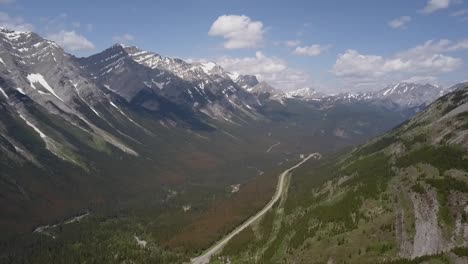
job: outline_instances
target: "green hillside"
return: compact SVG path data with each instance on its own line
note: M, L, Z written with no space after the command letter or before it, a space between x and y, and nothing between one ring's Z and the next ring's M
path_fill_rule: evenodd
M416 117L388 133L350 152L303 166L296 171L292 177L287 199L259 223L234 239L213 263L221 263L228 258L233 263L467 263L468 221L468 86L439 99Z

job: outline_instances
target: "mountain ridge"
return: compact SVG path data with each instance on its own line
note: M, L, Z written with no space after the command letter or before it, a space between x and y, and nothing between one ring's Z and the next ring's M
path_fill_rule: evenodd
M465 216L468 205L468 166L466 160L468 149L468 86L442 96L411 119L392 130L346 153L342 153L323 161L308 164L309 168L299 168L292 178L287 200L257 226L258 235L254 235L253 230L247 230L225 247L220 258L227 258L236 263L250 263L252 256L257 256L257 263L280 263L284 259L300 263L406 263L463 263L467 261L466 249L468 224Z

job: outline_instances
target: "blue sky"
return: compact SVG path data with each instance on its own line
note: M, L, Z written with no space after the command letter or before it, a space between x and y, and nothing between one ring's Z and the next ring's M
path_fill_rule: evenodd
M117 42L121 42L168 56L192 60L208 60L216 62L228 70L246 74L253 74L279 88L286 89L302 88L306 86L331 92L379 89L394 82L405 80L436 83L445 86L468 79L468 0L392 0L385 1L365 0L329 1L293 0L286 1L208 0L190 0L153 1L145 0L123 1L94 0L66 1L0 0L0 25L20 30L32 30L47 38L55 40L69 52L78 56L84 56L98 52Z

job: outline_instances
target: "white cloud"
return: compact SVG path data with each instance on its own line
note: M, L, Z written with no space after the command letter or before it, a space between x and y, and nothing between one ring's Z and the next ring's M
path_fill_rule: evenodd
M289 40L285 42L285 45L288 47L293 48L298 46L302 44L303 43L299 40Z
M453 52L463 50L468 50L468 39L463 40L456 42L451 41L446 39L442 39L437 41L431 40L427 41L423 44L410 49L399 53L399 56L404 56L408 57L410 56L414 57L419 56L424 56L429 54Z
M402 16L400 17L395 19L388 22L388 25L393 28L396 29L402 29L406 28L406 24L410 22L412 20L410 16Z
M130 42L134 40L135 39L134 36L128 33L126 33L122 35L114 36L112 39L116 42Z
M317 56L328 50L330 46L328 45L324 46L316 44L308 46L299 46L294 49L293 54L297 55L308 56Z
M262 21L253 21L248 17L244 15L223 15L218 17L211 27L208 33L211 36L219 36L225 38L224 48L229 49L252 48L260 46L263 41L263 36L265 32Z
M449 7L451 3L451 0L428 0L427 4L426 5L420 12L424 14L429 14L441 9L445 9Z
M85 37L84 36L79 34L74 31L68 31L62 30L61 32L50 34L46 37L56 42L61 46L67 51L81 51L92 50L95 48L94 44Z
M32 24L26 22L22 17L18 16L10 16L9 14L0 11L0 26L3 27L13 30L22 31L32 31L34 28Z
M216 63L222 66L226 70L234 73L254 75L261 81L266 81L276 88L287 90L301 88L303 88L310 85L311 79L309 75L305 72L288 67L287 63L281 59L274 57L268 57L259 51L255 53L255 57L249 57L237 58L226 56L220 58L216 60Z
M413 76L407 79L403 80L405 82L423 84L429 83L433 84L438 83L438 78L434 76Z
M394 81L398 81L416 76L435 76L456 70L463 64L464 60L447 55L447 53L463 50L468 50L468 40L454 42L447 40L441 40L437 41L428 41L423 44L410 49L398 53L393 56L387 57L376 55L362 54L355 50L348 50L344 53L339 55L333 67L332 71L335 75L356 86L361 86L367 83L386 83Z

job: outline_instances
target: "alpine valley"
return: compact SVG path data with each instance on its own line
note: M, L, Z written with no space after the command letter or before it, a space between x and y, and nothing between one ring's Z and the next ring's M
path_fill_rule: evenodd
M468 263L468 221L468 87L464 82L450 87L404 82L396 83L373 92L326 94L309 87L285 91L253 76L233 73L212 62L190 62L121 44L114 45L97 54L79 58L65 52L59 45L32 32L0 28L0 234L0 263L185 263L202 254L267 205L280 189L279 198L265 214L233 237L222 250L208 260L217 263ZM304 160L292 173L284 173L286 186L277 189L279 174ZM314 159L302 160L314 152Z

